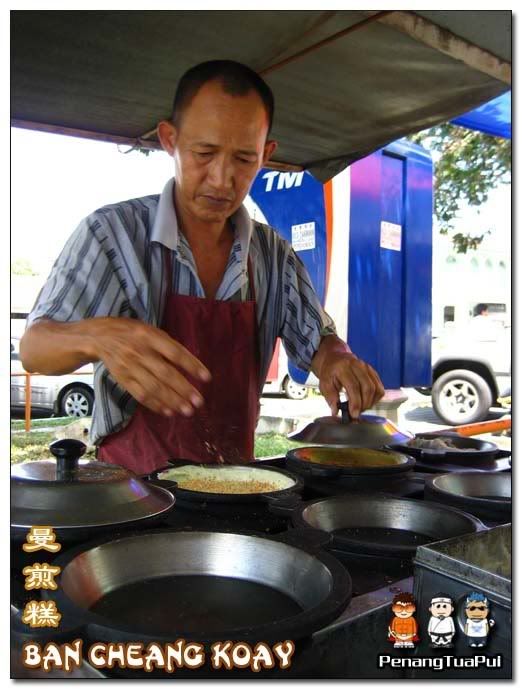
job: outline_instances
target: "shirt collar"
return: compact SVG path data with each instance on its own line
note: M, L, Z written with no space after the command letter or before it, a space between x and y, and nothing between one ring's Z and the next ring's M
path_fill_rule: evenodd
M160 196L157 212L151 232L151 241L159 242L172 250L179 250L180 236L178 223L174 205L174 178L171 178L166 184ZM253 229L253 223L245 206L241 206L230 218L234 231L236 242L240 241L242 262L246 265L248 250Z
M172 250L177 249L179 238L179 228L173 200L174 178L171 178L166 184L160 196L158 207L151 233L151 241L155 241L160 243Z

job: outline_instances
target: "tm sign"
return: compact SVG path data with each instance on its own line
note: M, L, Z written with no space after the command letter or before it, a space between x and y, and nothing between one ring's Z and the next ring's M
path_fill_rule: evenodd
M270 171L262 175L262 179L266 180L265 192L269 192L275 189L279 190L288 189L301 186L305 172L286 172Z

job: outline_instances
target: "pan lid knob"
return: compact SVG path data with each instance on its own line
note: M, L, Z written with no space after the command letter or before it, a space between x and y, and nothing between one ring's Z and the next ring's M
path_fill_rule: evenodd
M342 423L349 423L353 420L350 414L348 405L348 401L346 398L346 400L338 402L338 409L341 411Z
M56 478L59 480L74 480L80 457L85 453L87 446L81 441L74 439L62 439L54 442L49 446L50 452L56 457Z

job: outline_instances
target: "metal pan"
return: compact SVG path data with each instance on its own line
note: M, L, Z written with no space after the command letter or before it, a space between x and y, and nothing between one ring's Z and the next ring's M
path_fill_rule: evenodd
M494 443L467 437L460 436L458 433L448 432L443 432L438 434L430 433L418 433L412 441L398 445L394 445L393 449L406 452L419 459L428 461L442 459L448 461L452 461L456 459L470 462L482 459L490 459L494 457L498 451L498 446ZM428 447L424 448L415 446L416 441L434 443L441 441L449 443L454 447L446 448Z
M424 475L412 471L406 473L391 475L379 475L375 476L361 475L350 477L340 477L331 479L315 477L305 478L305 488L308 499L340 496L349 493L366 493L375 492L380 493L384 492L397 497L414 497L422 499L424 494Z
M428 543L479 531L485 528L479 519L454 508L430 502L388 496L376 493L363 495L348 495L317 500L288 506L292 522L297 527L308 527L330 533L333 538L331 547L344 552L400 558L405 559L413 557L418 546ZM278 510L278 506L274 504L273 509ZM280 509L285 510L284 504Z
M302 491L304 484L300 477L282 469L270 467L220 465L189 463L180 463L158 473L158 481L168 480L176 482L176 497L178 502L217 503L244 503L249 504L266 502L268 498L272 498Z
M351 594L351 581L347 572L335 558L318 550L317 544L325 539L310 539L310 530L305 531L300 545L294 533L290 543L249 534L209 532L179 532L162 530L147 532L77 548L55 561L62 568L59 589L47 597L53 599L64 616L63 623L76 631L81 627L86 638L99 641L133 641L167 643L180 637L205 643L217 640L270 641L303 639L333 620L348 604Z
M511 475L507 473L499 473L489 474L482 472L467 472L459 473L456 472L428 477L425 482L425 494L427 499L454 506L487 521L498 521L507 523L511 521L512 501L512 488Z
M289 469L304 476L332 479L333 478L373 477L396 476L413 469L416 460L407 455L387 449L319 447L303 447L289 451L286 456L286 463Z
M496 471L509 468L509 463L500 461L506 453L500 450L496 444L474 438L464 437L452 432L443 432L439 434L429 433L421 433L416 435L414 440L427 440L431 441L439 439L451 442L456 447L449 449L437 449L421 448L408 444L393 446L393 450L406 452L417 459L417 469L422 470L444 472L456 470L474 471L478 470L491 471Z

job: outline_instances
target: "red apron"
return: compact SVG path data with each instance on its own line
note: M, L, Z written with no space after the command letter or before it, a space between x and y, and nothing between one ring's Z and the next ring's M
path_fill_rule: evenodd
M168 459L185 459L205 463L244 463L252 460L254 453L254 435L259 412L259 363L255 293L249 259L248 266L251 291L255 298L248 301L226 301L172 294L172 279L171 258L169 252L167 262L168 290L163 318L162 329L185 347L207 367L213 376L209 383L199 382L182 372L204 397L205 405L188 418L179 413L172 417L160 415L139 404L128 425L120 431L106 437L99 447L97 457L102 461L121 465L139 474L147 474L166 465Z

